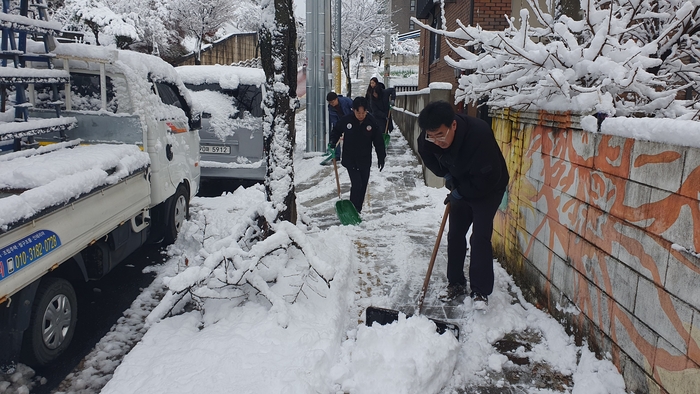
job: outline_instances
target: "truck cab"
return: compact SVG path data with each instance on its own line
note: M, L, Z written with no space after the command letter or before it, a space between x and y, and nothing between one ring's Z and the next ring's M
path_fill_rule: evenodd
M0 219L0 332L0 370L9 371L18 360L32 366L49 364L65 351L74 335L78 306L73 283L100 279L147 241L173 243L189 213L189 201L198 192L200 176L199 135L201 116L193 107L189 94L174 68L159 58L139 53L79 44L56 44L44 62L27 61L19 74L9 67L0 67L0 79L11 81L17 100L8 104L23 110L23 120L0 113L0 137L14 139L14 151L0 154L0 174L26 174L30 176L8 176L0 188L0 212L13 212ZM27 52L41 52L45 47L27 40ZM61 197L36 199L37 195L52 196L52 190L61 190ZM32 203L32 210L12 210L13 205L24 207ZM41 173L54 176L33 176Z

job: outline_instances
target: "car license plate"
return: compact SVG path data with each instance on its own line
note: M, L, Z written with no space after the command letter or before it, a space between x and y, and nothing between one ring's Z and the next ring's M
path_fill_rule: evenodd
M200 153L226 154L230 154L231 150L230 146L216 145L201 145L200 148Z

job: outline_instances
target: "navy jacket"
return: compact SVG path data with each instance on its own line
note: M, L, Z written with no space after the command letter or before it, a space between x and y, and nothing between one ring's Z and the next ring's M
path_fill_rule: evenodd
M504 191L508 184L509 176L504 157L496 141L492 130L486 122L480 119L458 113L455 117L457 126L453 143L447 149L443 149L425 139L425 131L421 132L418 138L418 151L426 167L438 176L443 177L448 173L452 175L455 186L462 197L468 199L479 199L487 197L493 193Z
M364 120L361 124L354 113L341 118L331 132L330 137L331 146L335 146L343 133L344 135L341 164L345 167L355 169L370 168L372 161L372 146L374 146L379 161L384 162L386 155L383 134L373 116L369 112Z
M335 125L340 118L351 113L352 113L352 108L353 102L351 98L345 97L339 94L338 97L339 105L343 113L339 115L337 110L329 104L327 105L329 114L329 119L331 131Z

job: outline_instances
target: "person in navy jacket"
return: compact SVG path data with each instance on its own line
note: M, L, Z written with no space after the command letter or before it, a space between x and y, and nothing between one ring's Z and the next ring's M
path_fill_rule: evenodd
M344 116L351 114L353 102L350 98L339 95L334 92L329 92L327 96L329 121L330 125L329 132L333 130L338 120ZM328 149L335 149L335 156L338 161L341 156L341 149L340 145L336 146L329 143Z
M351 182L350 200L358 212L361 212L368 183L372 161L372 146L374 146L378 160L378 168L380 172L385 165L386 152L382 133L374 117L367 112L367 100L363 97L358 97L353 100L352 113L340 118L331 132L330 142L334 147L343 134L343 148L341 164L347 169Z
M442 300L450 300L466 293L466 280L463 272L467 248L466 235L472 225L472 234L470 238L471 252L469 268L469 279L472 297L476 307L485 307L494 285L493 255L491 240L493 229L493 221L509 181L509 176L505 160L490 126L481 119L461 114L456 114L450 104L444 101L438 101L429 104L419 113L418 122L421 132L418 138L418 151L426 167L436 175L445 178L445 186L451 191L444 203L450 202L448 245L448 289Z

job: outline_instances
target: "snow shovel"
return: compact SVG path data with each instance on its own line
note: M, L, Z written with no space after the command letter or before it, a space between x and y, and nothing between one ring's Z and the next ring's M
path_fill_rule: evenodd
M442 236L449 213L451 204L447 203L434 247L418 303L418 308L417 315L421 314L423 307L423 302L425 297ZM369 326L376 322L381 325L391 323L398 320L399 315L399 311L390 309L369 306L366 311L366 325ZM452 332L455 337L459 340L459 327L455 324L435 319L429 319L436 324L437 332L441 334L448 332Z
M336 156L336 152L337 148L340 143L340 139L336 144L334 148L329 150L327 154L328 156L323 159L320 163L320 165L328 165Z
M391 111L392 107L390 107L388 115L384 134L383 135L385 148L387 148L390 142L390 135L388 131L389 127L389 122L392 122L390 114L391 114Z
M338 172L337 166L337 162L334 155L332 160L335 172L339 201L335 205L336 212L340 221L342 225L353 225L361 223L361 219L355 207L350 200L342 200L341 193Z

